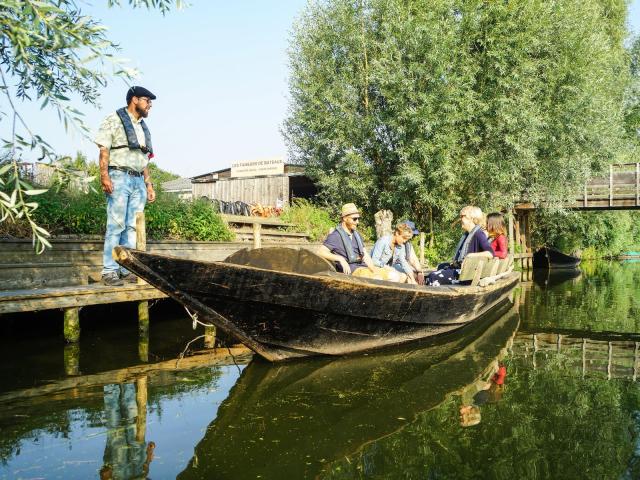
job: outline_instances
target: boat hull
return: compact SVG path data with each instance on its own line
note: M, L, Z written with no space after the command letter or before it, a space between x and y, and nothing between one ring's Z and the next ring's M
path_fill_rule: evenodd
M536 268L561 269L572 269L577 267L581 261L580 258L565 254L557 250L545 247L543 247L533 254L533 267Z
M122 265L186 306L202 319L212 322L267 359L274 360L313 355L341 355L393 345L449 332L469 323L505 300L518 282L519 274L510 274L495 284L485 287L454 286L446 287L423 287L360 279L331 272L312 275L270 270L221 262L201 262L158 255L118 247L117 258Z

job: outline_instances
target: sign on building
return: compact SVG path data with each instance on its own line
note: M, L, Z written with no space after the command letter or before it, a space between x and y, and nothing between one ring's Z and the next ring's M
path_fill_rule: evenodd
M275 159L255 160L232 163L230 176L233 178L244 177L249 177L271 175L280 175L284 174L284 160L280 158Z

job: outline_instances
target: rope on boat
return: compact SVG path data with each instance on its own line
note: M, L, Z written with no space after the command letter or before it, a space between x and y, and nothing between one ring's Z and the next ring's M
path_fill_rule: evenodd
M186 311L192 320L193 321L192 325L192 329L195 330L198 324L199 324L205 327L214 327L215 325L203 322L198 319L198 314L196 313L191 313L188 308L184 306L185 311Z

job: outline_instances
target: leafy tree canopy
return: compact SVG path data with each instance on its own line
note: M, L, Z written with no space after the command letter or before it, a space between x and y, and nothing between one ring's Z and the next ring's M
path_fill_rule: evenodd
M332 204L354 200L371 214L380 208L390 208L398 217L411 214L423 228L435 221L452 220L461 206L470 202L486 208L509 207L521 199L558 205L589 177L609 163L625 160L629 150L623 103L629 83L629 57L624 47L626 4L623 0L593 0L489 2L478 0L327 0L311 2L294 27L290 49L290 111L283 128L292 155L317 181Z

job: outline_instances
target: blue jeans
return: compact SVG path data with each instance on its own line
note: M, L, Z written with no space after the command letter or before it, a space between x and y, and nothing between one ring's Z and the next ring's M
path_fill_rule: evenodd
M137 177L118 170L110 170L109 174L113 187L113 192L107 196L107 223L103 255L103 267L102 274L121 271L124 275L129 272L120 266L112 259L112 251L115 246L122 245L134 249L136 245L136 213L143 211L147 199L147 195L143 177Z

